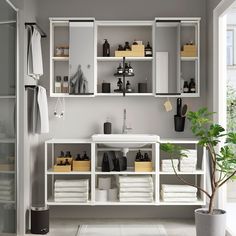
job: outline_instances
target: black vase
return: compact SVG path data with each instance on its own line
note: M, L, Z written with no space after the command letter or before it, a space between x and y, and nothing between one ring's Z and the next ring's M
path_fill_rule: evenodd
M185 127L185 116L179 116L175 115L174 117L174 121L175 131L178 132L183 132Z

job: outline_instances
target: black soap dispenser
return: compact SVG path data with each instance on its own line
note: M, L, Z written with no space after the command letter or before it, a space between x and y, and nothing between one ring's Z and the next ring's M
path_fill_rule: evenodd
M112 132L112 123L111 123L109 118L107 118L107 120L104 124L104 134L111 134Z
M107 39L104 39L105 41L103 45L103 57L110 57L110 44L109 44Z

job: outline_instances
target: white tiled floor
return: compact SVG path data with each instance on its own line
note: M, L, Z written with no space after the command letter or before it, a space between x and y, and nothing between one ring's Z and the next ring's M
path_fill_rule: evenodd
M174 220L176 219L169 220L171 219L166 220L160 219L162 220L156 219L146 219L142 220L142 219L133 220L121 219L95 220L86 219L80 220L81 219L75 220L70 219L72 220L67 219L67 220L58 219L53 221L52 221L50 225L50 232L47 236L75 236L77 232L79 223L80 224L157 224L161 225L160 224L164 226L167 232L168 236L195 236L195 230L194 221L189 219L183 220Z

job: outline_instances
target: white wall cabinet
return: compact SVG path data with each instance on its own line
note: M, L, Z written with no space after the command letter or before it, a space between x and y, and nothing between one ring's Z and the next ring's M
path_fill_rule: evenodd
M111 141L108 148L104 143L93 142L89 139L84 140L64 139L53 139L45 142L45 204L50 205L205 205L206 201L206 197L200 192L197 193L198 200L193 202L164 202L161 196L161 190L162 184L181 184L176 177L173 171L169 172L162 171L161 164L161 160L168 158L166 153L163 153L159 148L159 143L142 142L141 148L132 148L133 143L131 143L127 157L128 167L126 171L121 171L101 172L103 153L113 151L121 155L122 148L113 148ZM120 176L145 176L143 175L152 177L154 187L153 190L153 202L134 202L106 201L104 202L96 201L96 190L98 183L98 178L110 176L115 180ZM54 184L57 179L67 180L72 179L89 179L89 184L90 188L89 193L89 200L83 203L74 201L70 202L59 202L54 200ZM196 140L187 139L183 140L160 140L160 143L174 143L186 148L197 150L197 168L193 171L184 172L178 171L185 179L194 184L200 184L204 189L206 186L206 168L205 157L206 159L205 149L198 146ZM53 167L56 162L56 157L59 156L61 150L70 151L74 158L78 152L80 153L86 151L91 161L91 171L83 172L76 171L64 172L54 172ZM150 172L135 172L134 165L135 155L139 150L143 153L148 153L148 154L152 161L153 170ZM123 142L126 148L129 146L127 142Z
M131 64L134 70L134 76L126 79L130 82L132 90L130 93L126 93L126 96L150 96L157 97L161 96L188 97L200 97L200 18L179 18L157 18L153 21L97 21L92 18L50 18L50 96L55 97L71 97L118 96L122 96L122 93L117 92L117 86L118 78L114 76L118 66L122 61L122 57L115 57L115 50L117 50L119 44L124 45L127 40L131 46L134 40L141 40L145 46L149 42L152 47L152 57L126 57L126 61ZM55 86L56 76L61 76L63 81L64 76L69 76L70 81L78 72L83 74L87 82L87 91L82 93L70 88L70 93L55 93ZM183 93L183 80L189 84L192 77L196 84L194 93ZM108 39L111 49L111 53L110 57L103 57L102 48L105 39ZM196 46L196 54L183 54L182 51L185 45L190 43ZM57 55L57 49L65 46L69 47L69 55ZM102 85L104 82L110 84L110 93L102 93ZM147 86L146 92L139 92L138 85L144 82Z

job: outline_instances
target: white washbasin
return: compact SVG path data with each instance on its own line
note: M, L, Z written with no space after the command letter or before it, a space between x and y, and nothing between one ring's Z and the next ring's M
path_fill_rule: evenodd
M92 140L95 142L101 142L105 145L109 147L120 148L138 148L143 146L147 144L148 143L154 143L159 141L159 136L155 135L141 134L96 134L92 136Z

